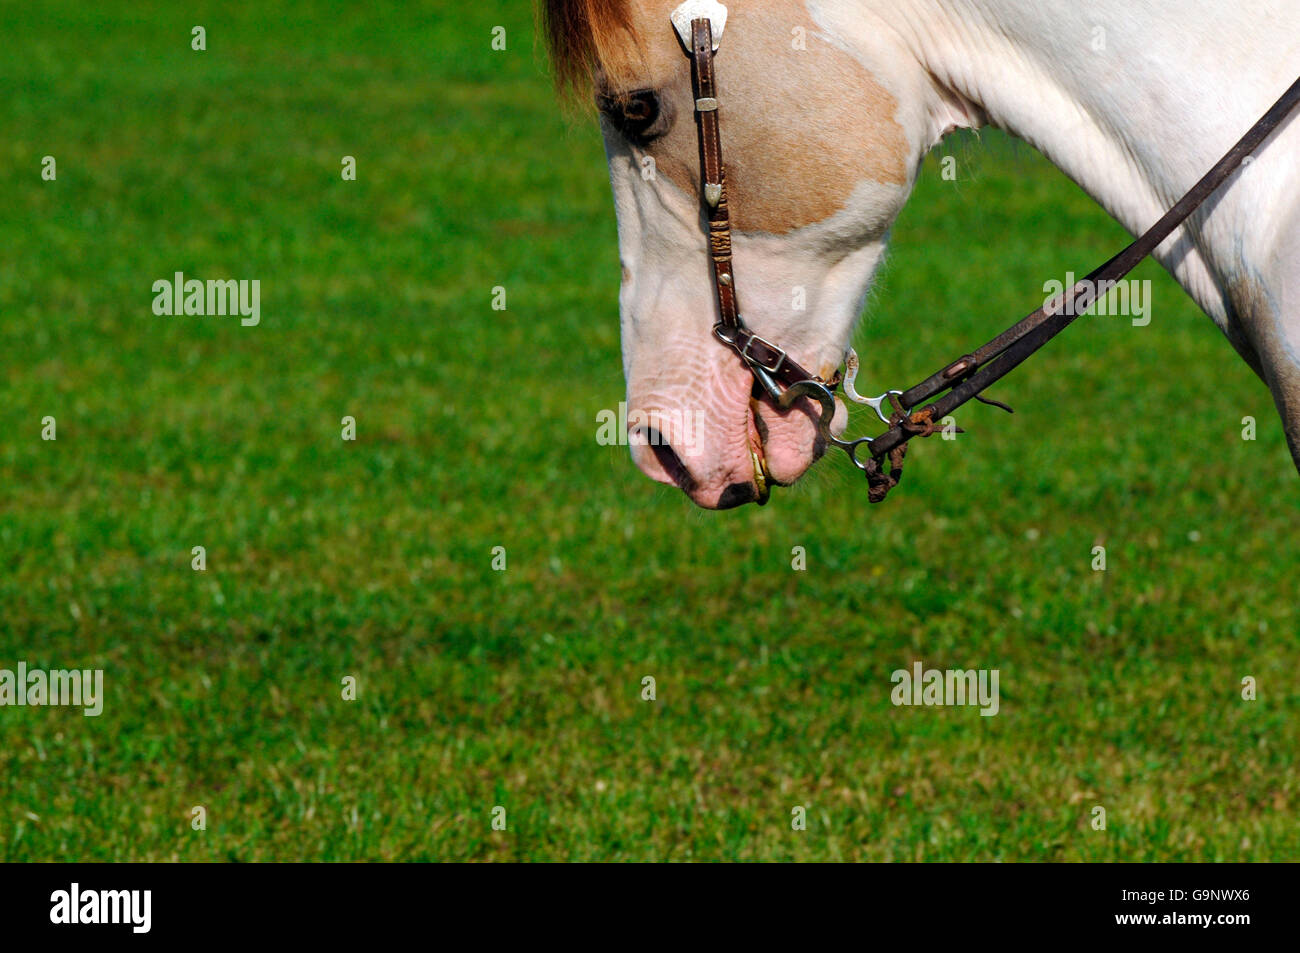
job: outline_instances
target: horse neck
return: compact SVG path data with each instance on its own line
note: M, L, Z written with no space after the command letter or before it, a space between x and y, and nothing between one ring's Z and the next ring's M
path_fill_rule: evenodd
M1153 223L1218 160L1292 82L1300 52L1300 4L1290 0L1180 0L1177 5L1146 0L900 0L808 0L810 9L829 33L893 73L901 87L923 103L924 127L913 124L920 152L926 152L953 126L995 125L1032 144L1135 235ZM1226 323L1222 284L1245 260L1262 255L1250 226L1260 212L1300 187L1294 163L1274 161L1269 170L1210 202L1214 216L1198 211L1185 232L1163 243L1156 256L1219 326Z
M1032 144L1133 233L1143 230L1186 191L1290 84L1300 50L1300 4L1270 0L1182 0L1176 5L1125 0L868 0L815 0L809 5L850 44L880 51L881 35L901 40L901 57L918 65L925 79L918 84L931 97L927 149L951 127L993 124ZM1172 241L1161 247L1166 261L1201 305L1217 313L1215 273L1221 274L1228 253L1250 208L1239 204L1229 214L1215 217L1216 235L1198 235L1204 257L1185 264ZM1240 188L1234 202L1247 198L1249 190Z

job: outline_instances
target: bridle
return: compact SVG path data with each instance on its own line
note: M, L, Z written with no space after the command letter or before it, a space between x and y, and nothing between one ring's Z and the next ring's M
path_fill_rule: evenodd
M842 390L851 401L869 405L889 429L877 436L844 440L830 432L840 374L826 381L797 364L783 348L748 329L740 314L737 301L714 59L727 17L726 7L715 0L687 0L671 14L672 25L691 58L701 169L703 206L719 316L712 333L740 356L758 384L783 411L805 396L821 404L818 432L827 445L840 447L869 481L869 502L881 502L900 479L909 440L932 435L956 409L973 399L1012 409L981 394L1049 341L1095 303L1098 289L1122 278L1157 247L1237 169L1300 102L1299 79L1213 168L1150 228L1117 255L993 339L905 390L891 390L877 397L861 397L854 388L859 359L851 347L846 351ZM760 504L766 502L768 491L765 469L755 455L755 474Z

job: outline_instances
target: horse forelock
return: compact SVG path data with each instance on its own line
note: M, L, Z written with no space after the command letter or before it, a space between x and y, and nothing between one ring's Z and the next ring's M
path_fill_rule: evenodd
M616 90L625 88L635 74L639 59L633 33L633 13L629 0L546 0L542 7L545 33L557 85L562 91L585 92L590 88L594 73L600 73L602 84Z

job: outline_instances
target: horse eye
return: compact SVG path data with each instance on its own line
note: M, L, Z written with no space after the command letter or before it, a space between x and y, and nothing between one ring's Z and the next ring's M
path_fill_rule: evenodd
M617 97L605 95L599 96L599 105L601 110L621 133L634 143L644 145L664 134L664 126L660 100L653 90L641 90Z

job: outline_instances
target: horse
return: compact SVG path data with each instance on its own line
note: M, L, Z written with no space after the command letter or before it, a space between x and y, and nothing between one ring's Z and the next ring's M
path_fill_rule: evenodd
M1001 128L1037 149L1135 235L1160 218L1300 74L1300 4L1285 0L854 0L733 0L716 53L719 109L734 260L746 325L826 381L832 379L844 356L894 223L930 150L955 129ZM692 76L683 42L669 21L680 0L547 0L541 13L560 90L591 94L598 109L615 205L622 278L619 299L627 406L638 410L629 441L634 462L649 478L679 487L701 508L720 509L764 499L763 483L793 484L825 450L815 411L803 406L781 407L757 387L744 360L712 338L715 287L707 256ZM1300 467L1300 126L1293 114L1280 124L1247 163L1153 253L1271 390L1296 467ZM653 422L697 419L692 433ZM847 412L837 397L833 429L842 430ZM802 309L791 306L795 288L803 290Z

